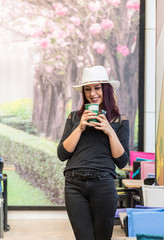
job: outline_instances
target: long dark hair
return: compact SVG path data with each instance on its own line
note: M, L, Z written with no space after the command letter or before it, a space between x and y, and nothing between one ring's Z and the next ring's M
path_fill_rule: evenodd
M106 116L109 122L110 122L115 118L119 116L120 114L116 101L116 97L114 93L113 88L109 83L102 83L101 86L102 86L103 98L102 109L106 110ZM79 116L83 116L82 115L85 109L85 104L88 103L89 103L85 96L84 89L84 87L83 86L82 93L82 103L81 107L79 111Z

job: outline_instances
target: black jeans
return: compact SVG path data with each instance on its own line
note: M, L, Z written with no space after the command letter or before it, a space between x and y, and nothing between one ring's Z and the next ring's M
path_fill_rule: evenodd
M114 218L117 206L117 202L118 198L113 176L109 175L110 176L100 177L96 179L85 180L81 180L76 178L66 176L65 181L65 195L66 207L71 224L76 238L76 240L110 240L112 236L114 222Z

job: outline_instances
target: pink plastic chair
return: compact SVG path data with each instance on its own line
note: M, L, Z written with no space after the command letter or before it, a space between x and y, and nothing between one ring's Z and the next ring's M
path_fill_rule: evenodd
M136 151L130 151L130 165L133 166L133 161L137 160L136 159L136 158L140 158L152 160L155 160L155 153L142 152ZM130 179L132 179L132 174L134 173L130 172Z

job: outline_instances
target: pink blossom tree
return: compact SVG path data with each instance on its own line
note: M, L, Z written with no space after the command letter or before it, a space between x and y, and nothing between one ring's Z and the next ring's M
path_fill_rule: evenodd
M104 65L108 70L110 79L116 79L121 82L121 86L117 93L118 102L121 110L130 120L131 134L131 147L133 150L134 142L134 125L138 102L138 47L139 43L138 39L139 29L139 9L140 7L139 0L104 0L106 1L95 0L89 3L85 1L61 0L60 2L56 0L28 0L12 0L14 10L9 13L11 27L13 18L19 20L19 28L15 25L13 29L17 34L22 35L32 43L37 52L39 52L41 57L36 69L34 88L34 100L33 121L41 133L44 132L46 136L52 139L59 139L62 131L65 120L65 114L68 102L72 97L73 103L72 108L75 108L80 96L71 90L71 84L79 83L83 67L98 64ZM3 1L7 4L8 0ZM23 27L24 21L26 23Z

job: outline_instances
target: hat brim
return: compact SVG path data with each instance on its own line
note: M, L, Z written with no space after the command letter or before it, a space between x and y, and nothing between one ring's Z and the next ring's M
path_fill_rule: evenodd
M83 86L93 84L99 83L97 84L102 83L109 83L113 88L115 92L119 87L120 86L120 82L118 80L114 80L112 81L107 81L109 82L105 81L100 81L102 82L98 81L94 81L89 83L85 83L80 85L75 85L71 87L78 92L82 93L82 90Z

